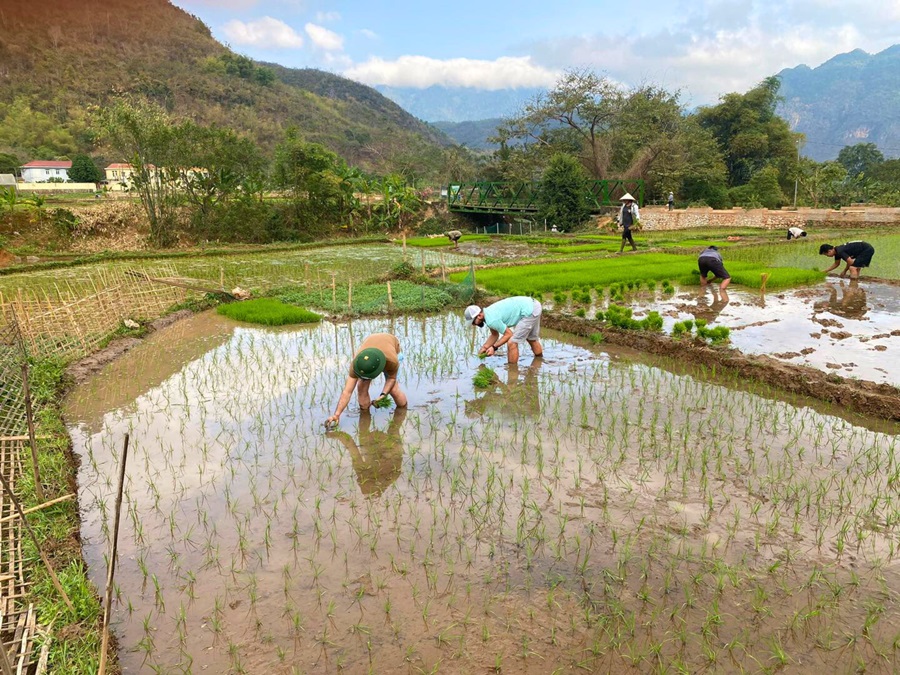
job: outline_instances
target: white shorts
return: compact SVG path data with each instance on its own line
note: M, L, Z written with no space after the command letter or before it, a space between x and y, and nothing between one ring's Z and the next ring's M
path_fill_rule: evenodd
M514 328L512 339L515 343L520 343L524 341L534 341L539 338L540 320L542 309L541 303L536 300L534 302L534 309L532 315L524 318L519 321Z

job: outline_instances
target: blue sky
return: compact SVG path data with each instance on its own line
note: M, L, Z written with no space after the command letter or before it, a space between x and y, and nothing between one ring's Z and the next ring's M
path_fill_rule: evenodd
M714 103L722 93L746 90L766 76L803 63L814 67L833 56L859 47L872 54L900 41L900 0L720 0L620 2L569 0L562 2L460 0L455 2L331 0L173 0L176 5L198 16L212 28L214 36L241 54L294 67L313 67L335 72L370 85L420 88L436 85L490 90L529 87L550 87L565 69L588 68L626 85L656 84L681 91L686 105Z

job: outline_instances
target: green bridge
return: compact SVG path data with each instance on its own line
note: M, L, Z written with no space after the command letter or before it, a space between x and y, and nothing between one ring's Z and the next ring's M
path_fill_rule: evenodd
M449 210L457 212L502 214L520 214L535 213L537 209L537 198L540 184L536 182L476 182L448 185L447 196ZM644 185L643 180L630 180L611 179L588 181L585 186L592 212L597 213L608 207L620 204L619 198L627 192L631 193L639 204L643 205Z

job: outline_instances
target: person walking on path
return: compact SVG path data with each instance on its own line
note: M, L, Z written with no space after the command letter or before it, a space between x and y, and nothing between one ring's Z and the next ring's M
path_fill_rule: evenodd
M842 260L847 264L839 277L844 278L849 270L851 279L858 279L861 269L870 265L875 249L871 244L863 241L852 241L836 247L829 244L821 244L819 251L820 255L824 255L835 259L831 267L823 271L827 274L839 266Z
M630 243L632 250L636 250L636 246L634 242L631 230L632 226L639 222L640 218L640 212L634 198L630 193L627 193L620 198L623 203L619 210L618 221L619 225L623 228L622 236L622 240L619 253L623 252L626 240Z
M700 284L704 289L708 284L707 275L710 271L714 274L714 278L721 279L719 288L722 293L724 302L728 302L728 298L726 290L731 281L730 275L725 268L722 257L716 246L710 246L701 252L698 258L698 265L700 273Z
M407 406L408 401L397 380L401 351L398 339L393 335L386 333L374 333L365 339L360 346L351 363L348 376L334 414L325 421L326 427L337 426L341 415L349 403L355 388L360 410L368 411L369 407L390 395L399 409ZM372 400L369 391L371 381L384 372L385 380L381 393L376 401Z
M542 310L542 304L529 296L515 296L498 301L483 309L477 305L469 305L464 312L465 320L475 326L487 326L490 330L490 335L479 351L479 355L484 354L491 356L503 345L508 343L508 363L517 363L519 358L519 343L527 341L535 357L542 357L543 350L539 341L540 321Z
M669 212L670 211L674 210L674 194L671 190L668 194L667 202L668 208Z
M796 227L789 227L787 233L787 239L790 240L808 236L806 232L800 228Z
M454 248L458 248L458 243L462 236L462 232L458 230L452 230L444 233L454 245Z

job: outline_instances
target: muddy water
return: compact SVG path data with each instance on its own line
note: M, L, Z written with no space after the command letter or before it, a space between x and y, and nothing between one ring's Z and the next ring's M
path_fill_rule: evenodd
M847 377L900 386L900 369L892 365L900 351L900 287L876 282L831 280L826 283L812 287L765 294L729 287L726 300L715 287L684 289L671 297L643 292L625 300L640 315L651 309L663 315L665 332L670 332L673 324L684 319L705 319L712 325L725 325L731 329L731 345L745 353L767 355Z
M82 460L79 482L86 558L94 581L102 586L119 445L126 430L132 436L117 576L116 630L124 672L485 672L492 669L532 673L671 668L754 671L783 662L795 672L859 666L888 673L899 665L891 643L900 632L897 609L897 428L873 431L831 416L635 362L626 355L566 342L561 335L545 335L545 359L508 367L500 356L487 359L499 380L485 392L474 388L476 334L454 315L272 330L249 328L207 313L160 331L71 395L67 415L75 448ZM331 413L348 369L348 356L368 333L384 329L398 334L405 353L400 380L410 397L410 410L347 411L338 430L325 434L321 422Z

